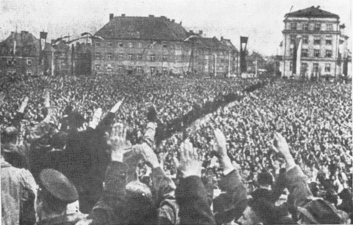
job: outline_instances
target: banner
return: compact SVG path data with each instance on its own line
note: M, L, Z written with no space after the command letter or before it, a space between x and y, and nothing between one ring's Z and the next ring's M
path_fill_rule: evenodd
M246 51L248 39L248 37L242 37L241 35L240 40L240 73L246 72L247 71L246 56Z
M301 72L301 60L302 44L302 40L300 37L298 47L297 46L296 62L296 72L299 74L297 75L302 75L300 74Z
M40 32L40 36L39 43L40 47L39 56L39 65L42 65L43 54L42 50L43 51L45 47L46 37L47 39L47 32Z

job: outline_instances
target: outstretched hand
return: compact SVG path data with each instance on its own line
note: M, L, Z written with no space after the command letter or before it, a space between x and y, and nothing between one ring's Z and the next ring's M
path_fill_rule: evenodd
M5 95L5 93L4 92L0 92L0 106L4 103Z
M196 149L194 149L192 144L189 139L187 139L181 144L180 149L180 166L179 168L181 172L183 178L185 178L191 176L196 176L201 177L202 163L199 159L198 154Z
M22 102L20 107L18 111L22 113L23 113L25 109L27 106L29 100L30 99L26 96L24 100Z
M115 104L110 111L112 113L116 113L118 111L125 99L124 97L123 99L122 99Z
M50 93L47 89L45 92L44 101L44 106L47 108L51 107L50 106Z
M141 153L146 162L150 167L155 168L160 166L157 156L151 148L146 144L142 144L142 149Z
M226 139L224 135L220 129L216 129L214 130L215 142L215 151L218 158L222 158L227 157Z
M132 147L130 142L126 140L126 128L123 124L119 123L115 123L113 127L111 132L109 136L108 143L111 147L111 160L114 161L123 162L123 158L125 150Z
M292 167L296 165L294 160L290 152L288 143L287 143L285 139L280 133L276 132L274 135L274 142L272 146L272 147L274 150L285 158L287 165L287 167Z

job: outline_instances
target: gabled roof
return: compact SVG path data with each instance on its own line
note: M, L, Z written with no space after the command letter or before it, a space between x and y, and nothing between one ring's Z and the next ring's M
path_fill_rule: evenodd
M182 41L187 38L187 32L181 25L169 20L165 17L132 17L123 16L119 17L115 17L108 22L104 27L94 34L105 38L128 39L156 40L173 40Z
M336 14L331 13L327 11L322 10L318 7L315 7L313 6L308 8L296 11L289 13L286 14L285 17L301 17L320 18L335 18L339 19L339 16Z

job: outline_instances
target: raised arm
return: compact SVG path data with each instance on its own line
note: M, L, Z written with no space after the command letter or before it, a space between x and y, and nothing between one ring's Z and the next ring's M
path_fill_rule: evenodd
M180 148L181 153L180 162L180 171L182 175L179 185L176 190L176 197L180 207L180 224L185 225L185 224L196 225L210 225L216 224L210 208L207 197L207 193L203 185L201 180L201 176L202 162L198 160L198 154L189 140L185 140L182 144Z
M122 222L121 221L123 217L122 213L123 205L124 198L126 194L125 188L126 184L126 174L127 168L123 161L124 150L125 150L127 146L130 146L130 143L125 139L126 135L126 131L125 127L121 124L115 124L113 128L109 138L109 142L111 147L111 162L107 169L105 177L105 185L102 197L100 199L93 208L88 218L91 224L109 224Z
M228 156L226 146L226 139L224 135L221 130L217 129L213 132L216 140L216 154L219 160L221 168L223 168L223 175L219 183L220 189L226 193L227 199L231 199L231 205L229 209L220 212L216 212L214 216L217 224L221 224L225 223L230 222L235 219L236 220L241 216L247 205L247 192L245 187L241 180L241 178L238 170L234 168L229 157Z
M286 186L290 193L290 197L294 202L297 206L301 206L306 203L308 199L312 198L312 194L307 183L308 178L302 171L300 167L296 164L289 150L289 147L284 137L280 133L275 133L274 138L274 144L273 148L279 153L283 156L286 162Z

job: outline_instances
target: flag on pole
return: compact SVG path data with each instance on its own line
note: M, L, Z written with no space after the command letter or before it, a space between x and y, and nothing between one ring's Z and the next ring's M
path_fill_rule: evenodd
M298 47L297 46L296 62L296 72L299 74L297 75L301 74L301 56L302 44L302 40L300 37Z
M248 39L248 37L242 37L241 35L240 40L240 67L241 71L240 72L242 73L247 71L246 58L246 51Z
M42 51L44 50L45 46L45 44L47 36L47 32L40 32L40 38L39 43L40 47L39 56L39 65L42 65L43 52Z

